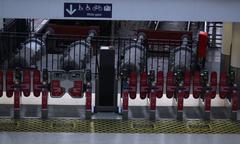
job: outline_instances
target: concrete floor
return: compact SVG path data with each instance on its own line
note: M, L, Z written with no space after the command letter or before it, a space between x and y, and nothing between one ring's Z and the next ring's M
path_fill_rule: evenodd
M240 135L217 134L129 134L107 133L103 133L101 134L97 133L91 134L93 133L84 133L86 134L78 133L30 133L2 132L0 135L0 143L3 144L60 144L115 144L158 144L156 143L165 144L204 144L239 144L240 139Z

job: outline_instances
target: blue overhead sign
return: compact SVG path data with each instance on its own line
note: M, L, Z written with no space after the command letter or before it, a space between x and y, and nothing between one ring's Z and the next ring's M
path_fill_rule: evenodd
M112 18L112 4L108 3L64 3L64 17L75 17L92 18Z

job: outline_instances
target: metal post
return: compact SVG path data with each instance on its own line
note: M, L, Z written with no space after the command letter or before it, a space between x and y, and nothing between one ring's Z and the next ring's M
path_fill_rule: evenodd
M124 89L123 91L122 100L123 101L122 104L122 119L124 120L128 120L128 105L129 101L128 90Z
M238 91L237 84L234 84L232 89L231 92L232 90L231 95L232 93L231 98L231 120L235 120L233 121L237 120L238 106L239 106L238 102L238 98L239 92Z
M177 120L178 120L182 121L183 119L183 109L184 95L185 92L181 89L179 91L178 89L177 95L177 99L176 97L177 101Z
M127 69L122 69L121 72L121 91L122 95L121 93L122 99L122 119L124 120L128 120L128 114L129 98L129 92L130 86L129 88L128 73L127 75L128 71Z
M43 76L42 80L43 78L42 85L42 107L41 112L42 110L41 115L42 119L47 119L48 117L48 89L49 91L48 82L48 70L46 69L43 70L43 74L42 78Z
M211 118L211 90L206 90L204 101L204 120L210 120Z
M85 115L85 119L91 119L92 111L92 91L91 76L91 70L87 70L86 73L86 83L87 81L86 88L86 108Z
M150 91L148 92L150 92L149 97L150 101L149 99L150 103L150 115L149 117L151 121L155 121L156 119L156 94L155 79L155 72L154 70L150 70L150 73L147 75L149 75L148 78L148 82L150 85L149 84Z
M21 73L19 69L16 69L15 74L14 89L14 117L15 119L19 119L20 117L20 105L21 89Z

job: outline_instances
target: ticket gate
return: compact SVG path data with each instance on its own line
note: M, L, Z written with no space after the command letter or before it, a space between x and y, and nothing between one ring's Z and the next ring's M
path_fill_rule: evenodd
M72 70L68 72L64 71L52 71L50 74L50 96L53 98L60 98L67 92L73 98L83 98L85 92L86 101L85 104L85 119L91 119L92 109L92 92L91 75L91 71L87 69L85 73L83 70ZM64 83L62 82L65 81Z
M67 91L71 97L76 98L83 98L85 91L86 101L86 112L85 118L90 120L92 111L92 96L91 71L86 69L86 72L79 70L75 70L67 72L63 71L50 71L50 81L49 78L49 74L48 70L44 69L43 71L35 70L37 69L31 70L27 70L29 69L23 70L17 69L15 70L8 70L6 73L6 97L14 97L14 103L13 107L14 113L14 118L20 118L21 104L21 96L23 95L29 97L32 89L34 97L42 97L41 106L41 117L44 119L48 118L48 99L49 93L52 98L61 98ZM3 79L4 73L0 71L0 88L3 88ZM3 90L0 91L2 97ZM62 81L68 81L63 84Z
M217 73L215 72L211 72L210 78L210 82L209 80L209 76L208 71L203 71L201 72L196 72L194 73L193 88L193 96L195 99L199 99L199 103L202 113L203 111L204 120L210 120L211 118L211 100L215 98L216 97L217 81Z
M137 86L137 75L135 73L131 73L130 76L130 81L127 74L128 73L127 69L123 69L121 72L121 86L122 94L121 92L122 102L122 118L125 120L129 119L128 118L128 112L129 108L128 110L129 104L128 106L129 101L129 97L133 99L136 98Z
M44 119L48 118L48 104L49 82L48 73L47 69L44 69L42 73L42 78L41 76L41 72L38 70L34 70L33 73L33 93L35 97L39 97L41 95L42 97L41 104L41 117ZM42 93L42 95L40 94Z
M31 93L31 89L33 91L33 95L37 97L38 97L42 94L42 117L44 118L48 116L46 116L47 106L47 100L49 88L48 85L48 74L47 70L43 70L43 74L42 81L41 83L41 73L39 70L35 70L25 69L23 70L18 69L14 70L8 70L6 73L6 83L5 81L6 96L10 98L10 97L14 97L14 101L13 108L14 112L13 113L13 117L17 119L21 117L20 113L21 109L21 99L22 95L26 97L29 97ZM0 72L0 87L3 88L3 72ZM33 79L31 78L33 75ZM1 90L0 93L1 95Z
M16 69L15 71L13 70L8 70L6 73L6 94L7 97L14 97L14 102L13 107L14 113L13 111L14 117L16 119L20 118L20 114L21 98L22 94L27 97L30 96L31 86L31 71L29 70L24 70ZM4 76L3 72L0 72L0 93L2 97L3 91L3 76Z
M230 118L233 120L237 120L237 113L239 104L238 103L238 97L239 95L238 86L235 79L235 72L233 71L228 72L230 73L222 72L221 71L220 77L219 90L219 94L220 98L225 100L225 104L230 114Z
M22 81L21 80L22 76L20 71L17 69L15 72L14 82L13 86L14 90L14 118L20 118L20 101L22 93L21 84Z
M163 73L162 71L158 71L156 77L157 75L157 80L155 77L155 71L151 69L147 75L147 72L142 72L140 75L140 99L144 100L145 99L147 98L149 103L149 119L154 121L156 118L156 104L157 98L161 98L163 94L163 83L164 85ZM128 73L126 69L123 69L121 73L122 93L121 92L122 98L122 118L125 120L129 119L128 118L129 97L131 99L135 99L137 95L137 73L135 72L131 72L129 77L128 74L126 73Z
M155 120L156 118L156 112L157 104L156 106L157 98L161 98L163 94L163 84L164 82L163 77L163 73L162 71L158 71L157 74L157 80L155 77L155 72L154 70L150 70L148 82L149 82L149 93L150 91L149 98L150 104L149 108L150 114L150 120Z
M30 97L31 90L33 90L33 95L37 97L41 96L42 101L41 108L41 117L44 119L48 118L48 98L49 93L52 98L60 98L67 92L73 98L83 98L85 92L86 102L86 119L90 119L92 112L92 95L91 72L90 70L74 70L66 72L67 71L54 71L48 72L46 69L42 71L25 69L25 70L18 69L14 70L9 70L6 72L0 72L0 94L3 95L4 81L5 79L6 97L14 97L14 118L20 118L21 100L22 95L26 97ZM195 72L193 82L193 96L195 99L199 99L199 104L205 120L211 120L211 100L216 97L217 81L217 73L212 71L209 77L208 71L203 71L201 72ZM167 75L166 96L173 99L174 105L176 109L176 116L178 120L183 120L184 99L189 98L191 81L191 76L189 71L174 71L176 72L169 71ZM164 80L163 72L159 71L155 74L155 70L150 70L149 73L141 71L139 81L140 85L139 92L140 99L147 99L149 108L149 120L156 120L156 104L157 98L161 98L163 94ZM225 100L225 104L229 109L232 121L237 119L238 103L238 97L239 93L235 79L235 75L232 71L229 73L222 72L220 76L219 93L220 98ZM132 72L129 74L127 70L121 72L122 90L122 119L128 119L129 99L135 99L137 96L138 77L136 72ZM6 79L2 77L6 76ZM50 80L49 77L49 72L50 74ZM67 81L69 82L62 82Z
M190 72L188 71L183 72L179 70L175 72L169 71L167 74L167 79L166 94L167 98L173 98L173 106L177 107L176 108L176 119L179 120L183 120L183 113L184 103L184 99L188 98L190 93Z
M155 85L155 72L154 70L150 70L149 73L145 72L146 71L141 72L140 77L140 98L143 100L147 98L148 102L149 106L148 104L149 110L149 119L151 120L155 120L156 114L156 102Z
M67 76L65 72L66 71L52 71L50 74L50 96L54 98L61 98L65 93L66 92L64 87L61 86L61 81L65 80L66 78L67 80Z
M83 71L75 70L71 70L73 71L69 71L68 76L69 76L68 79L73 83L73 87L69 88L68 91L69 95L74 98L83 98L85 91L85 96L86 100L85 105L85 119L91 119L92 109L92 92L91 75L91 71L87 69L85 74Z
M92 111L92 84L91 80L92 80L91 74L91 70L86 70L86 76L85 74L86 80L86 105L85 118L87 119L91 119Z

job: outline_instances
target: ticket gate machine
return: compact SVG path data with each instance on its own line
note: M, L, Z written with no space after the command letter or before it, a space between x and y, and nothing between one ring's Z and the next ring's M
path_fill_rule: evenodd
M190 72L188 71L182 72L184 71L179 70L175 72L169 71L167 74L167 81L166 94L167 98L173 98L173 104L176 108L176 116L177 120L183 120L183 113L184 103L184 99L188 98L190 93L190 80L191 80L190 76Z
M228 72L230 73L222 72L221 71L220 77L219 90L219 94L220 98L225 100L225 104L228 109L228 110L230 114L230 118L233 120L237 120L237 116L239 103L239 97L238 99L239 93L238 86L235 79L235 72L233 71Z
M21 71L21 70L17 68L15 71L11 70L8 70L6 73L6 96L9 97L14 97L14 101L13 110L14 110L13 115L14 118L19 119L20 117L21 99L22 94L27 97L30 96L31 86L31 71L29 70L25 70ZM2 85L3 83L3 75L1 75L2 79Z
M193 88L193 96L195 99L199 99L199 104L202 111L203 112L204 120L210 120L211 118L211 100L215 98L216 97L217 81L217 73L215 72L211 72L210 79L209 76L208 71L203 71L201 72L196 72L194 73Z
M48 70L46 69L45 68L42 72L42 77L41 75L41 71L37 70L34 70L33 73L33 93L35 97L37 97L42 96L41 101L41 117L44 119L48 118L48 103L49 87L49 81Z
M163 73L162 71L158 71L156 75L154 70L150 70L148 74L146 73L148 72L142 72L140 75L140 99L146 99L147 97L149 104L149 119L154 121L156 118L156 104L157 98L161 98L163 94L163 86L164 84ZM128 118L129 98L134 100L137 96L137 73L135 72L131 72L128 76L128 71L124 68L121 73L122 93L121 92L122 100L122 118L125 120L129 119Z
M85 119L91 119L92 111L92 89L91 76L91 72L90 70L86 70L85 72L82 70L72 70L67 72L63 71L55 71L51 72L51 78L50 96L54 98L60 98L67 92L71 97L76 99L79 98L83 98L85 92L85 99L86 97L85 106ZM62 82L65 81L65 83Z

